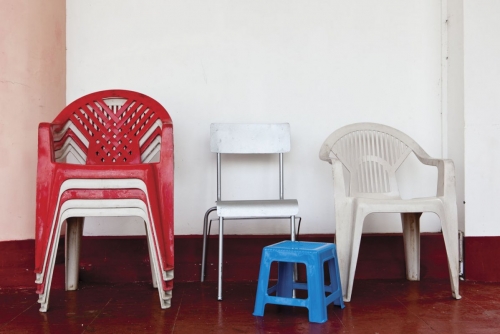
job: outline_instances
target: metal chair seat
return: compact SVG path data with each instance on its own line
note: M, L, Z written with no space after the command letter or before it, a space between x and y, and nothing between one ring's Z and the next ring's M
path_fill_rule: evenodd
M294 199L289 199L285 200L249 200L227 201L217 201L216 204L218 216L222 216L226 218L231 218L252 217L256 218L267 217L290 217L298 214L298 201Z

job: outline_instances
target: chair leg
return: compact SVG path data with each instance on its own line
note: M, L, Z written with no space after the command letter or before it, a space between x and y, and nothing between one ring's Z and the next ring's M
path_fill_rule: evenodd
M149 244L149 239L147 223L145 221L146 237L148 244L148 251L150 262L150 267L152 275L152 284L154 288L158 288L158 284L160 283L161 285L161 282L157 282L156 273L154 267L153 260L153 256L157 255L151 252L151 248Z
M161 255L159 250L155 247L154 232L152 231L153 225L148 221L146 221L146 233L148 240L148 246L149 254L153 256L150 257L150 261L152 272L156 277L157 288L159 296L161 309L169 308L171 305L172 291L164 291L165 286L163 280L163 275L161 269Z
M331 293L334 294L338 293L339 297L333 300L334 305L337 305L344 309L344 304L342 296L342 289L341 289L339 272L338 263L338 259L334 258L333 258L328 261L328 266L330 281L330 285Z
M47 260L47 267L43 284L43 291L39 295L38 301L41 305L39 311L42 312L47 312L49 305L50 290L57 251L60 238L61 228L63 220L62 221L61 216L59 216L54 229L54 237L51 241L52 243L52 247L48 246L48 249L50 249L50 253Z
M419 220L422 213L401 213L403 233L404 245L406 268L406 276L407 280L414 281L420 280L420 224Z
M65 287L66 291L77 290L78 286L79 267L79 263L81 244L81 238L83 233L84 217L74 217L72 218L68 218L66 222L65 249Z
M296 241L296 235L295 220L295 216L291 216L290 219L290 225L291 241ZM293 282L296 282L298 279L298 267L296 263L293 266ZM293 291L293 298L295 298L296 297L295 292L295 288Z
M350 247L351 247L349 269L347 280L347 286L345 289L342 281L342 288L348 293L344 297L344 301L350 301L352 292L355 273L359 251L361 238L364 219L366 217L366 213L362 210L358 209L355 213L353 221L354 225L352 228L352 239Z
M346 204L346 208L342 209L336 207L336 225L335 240L339 269L339 274L341 283L343 300L348 303L351 298L347 299L348 293L349 264L351 259L352 231L353 217L352 213L353 209L351 205Z
M211 207L211 208L207 210L204 217L203 234L203 244L202 253L201 274L201 282L204 282L206 265L206 257L207 239L209 232L210 231L207 231L208 218L211 212L215 211L217 207Z
M291 216L290 219L290 225L291 241L296 241L296 235L295 220L295 216Z
M219 217L219 253L218 274L218 300L222 300L222 287L223 267L223 217Z
M455 203L449 204L445 202L444 209L445 211L443 217L440 217L441 221L443 237L444 238L448 262L452 295L456 299L461 299L459 292L459 261L458 230L457 208Z

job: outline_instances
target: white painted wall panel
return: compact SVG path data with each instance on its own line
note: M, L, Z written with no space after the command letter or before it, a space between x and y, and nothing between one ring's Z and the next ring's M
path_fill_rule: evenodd
M325 138L336 129L349 123L367 121L384 123L406 132L434 157L441 155L440 80L441 33L440 28L440 2L431 0L279 1L250 0L240 1L145 1L131 0L85 1L67 0L67 98L69 102L84 94L101 89L120 88L136 90L152 96L166 107L174 121L175 147L175 234L201 234L203 213L214 204L216 194L215 157L209 146L210 122L290 122L292 135L291 152L285 155L285 197L298 199L303 222L301 233L331 233L335 231L333 215L333 193L330 166L318 159L319 148ZM278 196L277 161L260 155L244 172L252 172L256 179L238 177L234 170L243 157L225 159L223 196L256 197L270 198ZM402 195L406 197L434 195L436 178L435 169L421 166L413 158L403 165L400 175ZM225 233L288 233L287 222L272 226L266 221L253 224L242 222L228 223ZM142 224L109 223L105 232L100 221L86 226L86 234L137 234L143 231ZM397 232L401 230L398 214L369 217L365 232ZM439 224L434 216L425 215L423 231L438 231ZM275 167L269 173L265 168L270 162ZM247 191L247 195L240 195L242 189Z
M496 208L500 200L500 178L498 174L500 163L500 63L500 22L497 17L500 12L500 2L493 0L480 0L476 1L464 0L464 99L465 121L465 188L466 204L465 208L466 236L500 236L500 227L498 215Z

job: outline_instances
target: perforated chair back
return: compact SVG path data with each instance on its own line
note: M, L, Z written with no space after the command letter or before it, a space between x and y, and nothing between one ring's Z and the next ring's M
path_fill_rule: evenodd
M62 111L53 122L54 126L53 131L56 161L63 162L70 150L77 159L79 163L93 165L133 164L149 162L159 150L161 141L161 129L163 123L171 124L171 118L163 107L155 100L145 95L135 92L123 90L109 90L89 94L73 102Z
M404 133L385 125L372 123L357 123L342 128L336 131L325 140L320 152L320 158L328 162L332 154L341 161L350 174L349 196L357 196L379 198L399 198L399 192L395 173L411 152L415 151L421 155L428 156L418 144Z

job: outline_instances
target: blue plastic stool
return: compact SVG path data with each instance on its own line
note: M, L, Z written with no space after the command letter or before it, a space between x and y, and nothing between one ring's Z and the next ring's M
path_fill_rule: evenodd
M253 316L263 316L265 305L270 304L307 307L309 311L309 322L323 323L327 321L327 307L331 302L344 308L335 245L330 243L288 241L284 241L276 244L264 247L262 256L254 311ZM302 263L306 265L307 283L298 283L293 281L294 263ZM268 288L268 284L271 265L273 261L278 261L278 281L276 285ZM292 298L294 289L309 290L307 299ZM325 286L323 263L328 261L330 284ZM277 296L270 296L274 291ZM331 293L325 297L325 292Z

